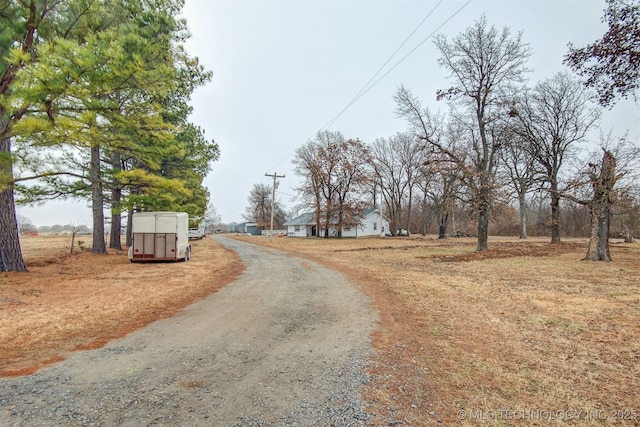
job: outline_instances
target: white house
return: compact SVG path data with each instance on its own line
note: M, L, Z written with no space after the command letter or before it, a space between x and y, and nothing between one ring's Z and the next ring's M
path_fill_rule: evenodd
M349 237L383 236L389 232L389 220L381 214L381 212L377 209L370 208L365 210L364 214L364 218L361 225L356 227L347 227L342 230L342 237ZM316 229L316 221L313 213L305 213L283 224L287 227L287 235L291 237L301 237L324 236L324 217L320 222L320 232L318 233ZM330 236L336 236L336 229L335 224L330 226L329 231Z

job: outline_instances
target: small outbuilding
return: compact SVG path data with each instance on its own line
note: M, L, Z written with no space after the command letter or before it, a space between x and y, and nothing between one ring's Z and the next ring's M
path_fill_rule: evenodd
M245 222L243 223L235 224L230 227L230 232L234 233L238 233L255 235L259 235L260 231L257 226L257 223L253 222Z

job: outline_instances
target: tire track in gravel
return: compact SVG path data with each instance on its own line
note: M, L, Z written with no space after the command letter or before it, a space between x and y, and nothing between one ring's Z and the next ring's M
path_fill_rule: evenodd
M287 425L348 426L366 425L372 422L360 397L361 386L368 381L363 371L371 354L370 336L378 320L368 299L341 274L315 263L275 250L217 236L215 240L238 253L246 268L239 279L206 298L191 305L172 318L158 321L121 339L114 340L101 349L75 353L66 360L29 376L0 379L0 424L21 426L112 425L273 426Z

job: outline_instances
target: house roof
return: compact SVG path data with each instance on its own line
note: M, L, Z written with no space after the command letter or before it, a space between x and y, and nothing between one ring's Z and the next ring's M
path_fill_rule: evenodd
M249 226L256 226L257 224L257 223L249 221L250 222L245 222L234 224L236 226L242 226L240 227Z
M292 219L291 220L284 223L285 226L292 225L303 225L312 224L315 222L314 218L314 214L311 212L307 212L309 213L304 213L297 217Z

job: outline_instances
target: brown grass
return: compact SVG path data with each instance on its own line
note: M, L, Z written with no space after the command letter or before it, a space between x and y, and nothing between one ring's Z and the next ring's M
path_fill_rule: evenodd
M54 263L72 253L71 248L72 238L71 234L42 234L38 236L32 236L26 235L20 236L20 240L23 256L30 266L40 266ZM91 248L92 242L92 235L76 235L73 239L73 253L81 253Z
M567 417L570 425L601 425L605 422L620 425L640 425L640 244L613 244L613 263L581 262L586 252L587 240L570 240L553 246L541 239L491 239L489 252L476 253L474 239L438 240L432 237L376 239L277 239L241 237L246 240L306 255L344 271L372 298L383 319L382 327L373 339L378 355L371 370L373 378L366 391L366 397L383 419L392 418L405 425L469 424L512 425L523 412L530 415L520 425L553 425L545 410L562 411L574 409L583 413L556 412L554 418ZM484 420L468 420L479 413Z
M382 319L373 341L378 356L373 360L365 396L384 425L557 425L561 416L571 416L565 425L640 425L640 244L612 244L613 263L584 262L587 240L570 240L553 246L539 239L492 238L489 251L476 254L474 239L437 240L433 237L373 239L312 239L236 237L248 241L294 252L346 272L368 294ZM4 376L32 372L40 365L57 360L73 349L94 347L160 317L170 316L189 302L214 291L231 280L240 268L237 258L212 241L194 242L194 257L189 263L163 264L130 264L122 252L100 257L85 253L79 255L37 258L27 274L0 274L0 370ZM524 411L530 418L518 421L511 412L493 413L489 411ZM556 412L552 421L544 411L563 411L571 409L581 413ZM468 419L473 414L483 416L482 420ZM191 388L199 386L185 382L184 387ZM468 418L461 421L459 410Z
M0 375L9 376L33 372L45 364L61 360L69 351L100 347L110 340L124 335L157 319L170 316L191 302L213 292L232 280L243 268L235 255L209 239L193 242L193 257L189 262L177 263L131 264L123 251L112 251L107 255L93 255L87 252L68 256L70 236L54 238L34 238L21 242L29 273L0 273Z

